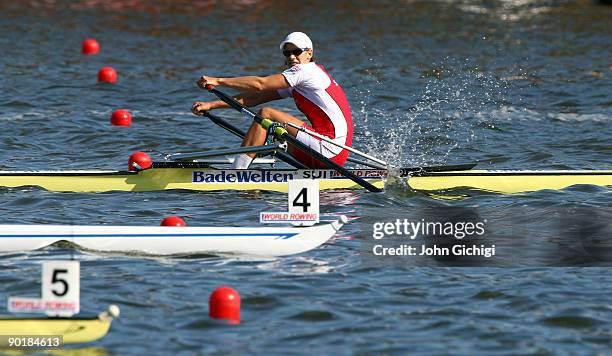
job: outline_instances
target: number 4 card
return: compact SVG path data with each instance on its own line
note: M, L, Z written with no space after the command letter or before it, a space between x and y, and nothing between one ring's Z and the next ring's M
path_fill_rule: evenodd
M312 225L319 222L319 181L310 179L297 179L289 182L289 190L288 194L289 208L289 213L297 220L297 216L301 215L305 221L293 224L296 225Z
M319 181L310 179L298 179L289 182L288 203L289 207L287 212L260 212L260 223L289 223L295 226L310 226L318 223L320 219L319 212Z

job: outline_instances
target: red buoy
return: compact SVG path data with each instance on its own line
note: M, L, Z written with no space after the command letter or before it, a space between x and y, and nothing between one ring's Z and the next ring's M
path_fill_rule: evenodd
M130 126L132 121L132 117L129 111L124 109L121 109L114 111L111 117L111 124L117 126Z
M115 83L117 82L117 73L114 68L110 67L107 66L100 69L98 73L98 82L102 82Z
M82 44L82 53L88 55L93 55L98 54L100 50L100 46L98 42L94 39L86 39Z
M187 226L185 221L181 218L177 216L170 216L163 219L160 225L163 226L179 227L183 227Z
M214 318L227 320L232 324L240 324L240 294L231 287L223 286L218 288L210 295L209 302L209 317Z
M128 164L128 171L138 171L150 168L152 165L152 159L146 153L142 152L135 152L129 157Z

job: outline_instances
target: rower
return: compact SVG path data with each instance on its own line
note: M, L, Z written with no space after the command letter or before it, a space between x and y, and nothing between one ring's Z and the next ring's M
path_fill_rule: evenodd
M280 43L280 48L285 58L286 70L281 73L263 77L249 76L230 78L220 78L203 75L197 83L204 90L207 85L229 87L243 92L233 97L240 103L250 107L276 100L292 97L297 107L308 119L310 125L291 115L270 107L264 107L259 110L258 115L284 125L287 131L299 141L340 165L344 164L348 158L349 151L333 143L351 147L352 142L353 126L350 108L343 90L321 65L315 63L313 43L310 38L302 32L292 32ZM265 143L268 132L262 126L254 122L249 129L241 146L259 146ZM195 102L192 107L192 112L197 115L202 115L207 111L220 108L229 108L228 104L221 100L208 102ZM321 168L325 166L306 153L289 145L289 152L299 161L311 168ZM255 153L244 153L236 155L232 168L237 169L247 169L255 157ZM312 132L330 138L334 143L323 140L307 132Z

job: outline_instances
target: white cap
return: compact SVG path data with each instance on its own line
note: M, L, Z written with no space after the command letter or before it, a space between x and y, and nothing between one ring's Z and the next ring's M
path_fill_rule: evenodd
M280 45L280 49L283 50L283 48L286 43L290 43L294 44L297 48L306 48L313 49L313 45L311 40L305 33L301 32L292 32L282 41Z

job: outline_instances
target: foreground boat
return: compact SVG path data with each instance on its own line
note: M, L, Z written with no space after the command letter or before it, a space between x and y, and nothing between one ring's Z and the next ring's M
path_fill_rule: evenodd
M118 317L119 313L119 308L113 305L106 311L101 313L96 317L87 318L77 317L69 317L25 318L4 316L0 316L0 335L25 336L44 336L48 337L57 336L62 336L62 340L64 344L69 344L91 342L99 339L105 336L108 332L113 319Z
M52 191L72 192L149 191L180 189L208 191L227 190L262 190L288 192L288 182L295 179L318 179L321 190L362 188L372 192L380 192L388 180L397 180L415 190L440 192L460 188L472 189L507 194L549 189L556 190L578 185L612 186L612 170L595 170L587 171L567 170L529 171L473 170L474 164L431 167L397 168L390 169L388 163L354 148L338 144L326 137L300 126L287 124L295 129L358 155L359 159L349 157L347 161L369 169L348 169L337 164L289 135L286 129L260 116L231 97L211 86L207 86L208 90L231 107L239 111L268 131L268 145L186 153L177 153L166 156L167 162L152 163L150 157L138 162L131 157L127 164L138 171L104 171L86 170L64 171L0 171L0 187L36 186ZM259 157L253 163L269 155L274 156L266 164L274 164L277 158L294 167L286 169L266 168L242 170L218 169L232 163L229 157L237 154L255 154ZM287 153L288 144L314 158L329 169L309 169ZM244 138L246 133L216 115L206 112L202 114L216 124L239 137Z
M315 248L328 241L347 221L343 215L337 220L329 223L306 227L174 227L148 226L80 226L58 225L0 225L0 252L26 251L39 249L60 241L68 241L89 250L108 252L134 252L151 255L178 255L199 253L210 254L231 254L257 256L281 256L301 253Z
M137 172L131 171L101 171L87 170L65 171L0 171L0 186L7 187L37 186L50 191L70 192L151 191L179 189L208 191L229 190L262 190L284 192L288 191L288 181L295 179L319 179L321 189L357 189L362 187L334 170L318 169L260 169L240 170L218 169L210 167L207 163L189 162L165 162L153 164L152 168ZM385 169L351 169L350 171L378 188L383 188L388 178L398 179L414 190L427 191L440 191L463 188L508 194L549 189L557 190L576 185L612 186L612 170L529 170L525 171L503 170L472 170L473 165L458 165L437 167L400 169L391 174Z

